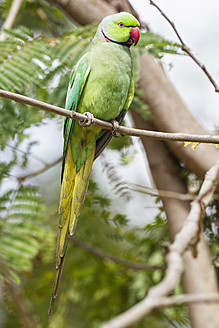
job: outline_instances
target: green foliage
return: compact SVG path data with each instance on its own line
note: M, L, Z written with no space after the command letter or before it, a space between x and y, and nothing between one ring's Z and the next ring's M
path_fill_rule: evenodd
M144 91L140 89L137 89L135 93L135 95L132 103L132 107L141 114L141 116L147 120L151 120L151 116L150 111L148 106L145 102L141 100L144 96Z
M11 169L13 168L16 163L16 157L13 158L13 159L7 162L5 161L0 162L0 183L2 183L2 180L7 177L10 173Z
M204 221L205 229L205 233L211 247L211 253L213 262L215 266L218 279L219 281L219 196L217 193L213 198L211 204L207 210L206 213Z
M166 39L160 35L152 32L148 32L146 31L141 33L141 36L138 45L139 48L142 49L146 48L150 54L151 53L154 57L160 58L165 54L178 54L182 55L181 46L180 44L170 41Z
M0 150L4 148L7 143L12 139L18 147L18 144L28 137L27 132L26 134L25 129L29 128L32 124L38 125L46 115L42 112L37 110L32 110L30 111L30 107L23 104L16 103L12 101L5 99L0 99L0 133L1 137L0 144Z
M108 147L113 150L117 150L121 151L125 149L129 149L132 144L133 146L133 142L131 137L129 136L125 136L127 137L112 138L110 142Z
M50 64L50 58L47 54L50 48L47 43L40 38L35 39L32 33L25 27L15 30L5 30L4 32L11 36L7 40L0 42L0 60L1 64L0 69L0 73L1 77L0 86L3 89L19 92L23 91L25 89L31 89L34 85L38 86L45 75L46 69Z
M59 34L67 28L72 27L73 24L69 20L57 7L52 5L46 1L42 0L36 0L32 1L28 0L23 0L22 5L21 10L20 10L16 19L15 26L24 25L36 31L43 31L50 34L55 35ZM5 0L0 2L0 16L4 19L6 18L10 9L13 0Z
M45 234L45 230L43 227L44 219L43 214L44 210L43 201L39 195L36 187L28 185L22 186L22 185L17 189L11 189L0 198L0 259L3 263L0 267L0 275L5 280L11 279L20 282L20 274L24 271L31 271L32 267L32 261L38 253L41 247L40 243ZM8 271L6 276L5 272L7 267Z
M117 171L118 171L116 166L110 161L106 159L106 158L103 153L101 156L101 160L102 166L107 175L107 177L110 182L113 186L114 193L118 194L121 197L129 201L131 196L129 191L126 185L119 175Z

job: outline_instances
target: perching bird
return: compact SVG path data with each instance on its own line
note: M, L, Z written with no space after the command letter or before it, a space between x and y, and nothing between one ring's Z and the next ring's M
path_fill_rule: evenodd
M92 122L92 115L99 119L121 123L132 101L134 93L134 86L132 60L130 50L130 46L138 42L140 35L139 28L140 24L134 16L126 12L122 12L117 14L105 17L99 26L89 51L79 60L72 73L68 89L66 101L66 109L76 111L80 113L87 113L88 120ZM67 245L69 236L73 235L83 204L91 170L94 159L99 155L106 146L112 137L112 131L104 131L99 127L92 125L86 129L78 122L66 117L64 127L64 142L62 176L62 181L59 208L59 231L57 243L56 258L56 270L53 288L48 313L50 315L58 290L62 273Z

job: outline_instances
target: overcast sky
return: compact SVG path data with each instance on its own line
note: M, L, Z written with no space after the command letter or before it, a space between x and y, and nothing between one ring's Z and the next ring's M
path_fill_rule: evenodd
M202 63L205 65L219 85L219 0L153 0L174 23L183 40ZM214 130L216 126L219 126L219 93L216 94L213 87L207 79L202 70L189 57L167 55L163 60L165 68L169 77L189 109L202 125L209 129ZM149 24L151 30L158 33L171 40L179 42L171 26L158 11L155 7L150 5L148 0L131 0L131 2L139 14L141 19ZM173 63L173 68L168 72L168 64Z

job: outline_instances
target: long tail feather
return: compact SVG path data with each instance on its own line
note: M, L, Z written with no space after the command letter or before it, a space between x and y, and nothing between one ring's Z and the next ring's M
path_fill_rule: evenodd
M50 317L53 305L57 296L61 279L63 269L64 265L64 260L66 252L68 241L69 236L73 235L84 201L89 178L94 158L95 150L95 146L89 156L83 165L77 173L76 170L76 166L73 161L72 157L71 148L69 144L67 154L64 171L60 197L59 210L59 230L57 242L56 257L56 269L52 293L49 306L48 313Z

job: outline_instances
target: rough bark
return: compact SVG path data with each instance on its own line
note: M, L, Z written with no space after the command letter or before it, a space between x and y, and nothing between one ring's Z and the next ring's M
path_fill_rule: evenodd
M177 170L176 161L162 141L157 141L143 137L142 140L148 159L152 175L158 189L161 189L183 193L187 192L186 186L183 180L180 179ZM198 256L194 258L190 250L186 252L183 258L184 262L185 270L183 278L183 288L185 293L218 293L218 288L215 273L211 264L209 251L203 236L198 245ZM219 304L190 304L189 306L190 317L193 328L217 328L219 321ZM183 202L175 199L161 198L168 221L169 230L173 239L175 235L181 228L184 221L188 216L190 206L188 202ZM149 123L143 120L141 116L136 112L132 110L132 114L135 124L140 128L154 130L153 126Z
M47 0L50 2L61 7L73 20L82 25L90 24L94 22L100 22L105 16L117 13L117 12L124 11L132 13L138 19L138 14L127 0L81 0Z

